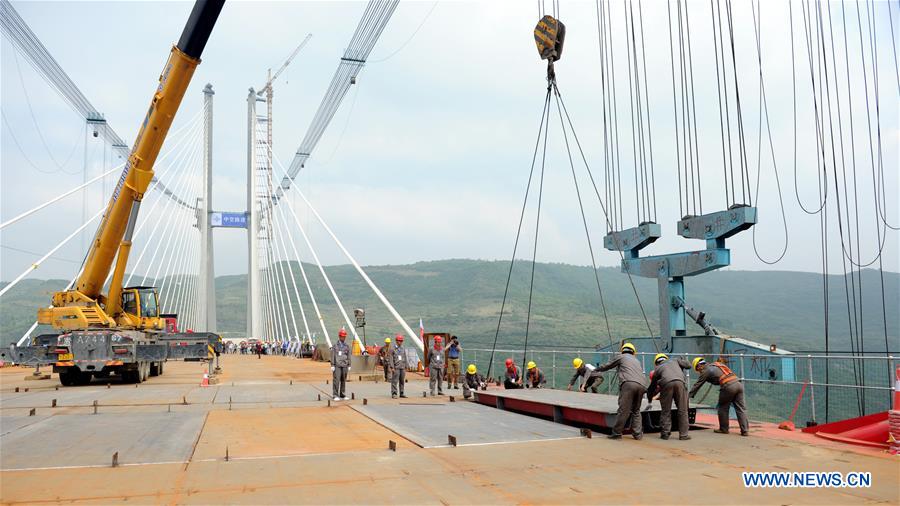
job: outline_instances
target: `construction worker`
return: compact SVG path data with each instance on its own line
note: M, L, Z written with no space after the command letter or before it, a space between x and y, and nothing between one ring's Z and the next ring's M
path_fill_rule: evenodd
M514 363L512 358L507 358L505 362L506 369L505 374L504 387L507 389L518 389L523 388L523 380L519 368Z
M435 336L433 347L430 354L429 363L429 384L432 397L435 395L435 389L437 388L438 395L444 395L442 389L443 384L444 358L443 354L444 350L441 336Z
M630 343L624 343L621 348L620 353L609 362L600 366L598 370L602 372L616 368L619 382L618 409L616 422L609 439L621 439L627 421L631 419L632 436L638 441L643 438L642 427L641 402L647 390L647 380L640 363L635 356L635 347Z
M392 398L398 398L398 393L400 398L404 398L408 397L404 394L405 382L405 374L407 366L406 352L402 347L404 337L401 333L395 336L395 346L390 350L389 357L390 368L392 373L391 378L391 390Z
M390 372L389 357L391 346L391 338L389 337L384 339L384 345L379 350L378 355L378 359L379 364L383 367L384 378L385 382L390 381Z
M346 343L347 331L342 327L338 333L339 341L334 344L331 351L331 370L333 374L333 400L348 400L345 394L345 389L347 376L350 370L350 358L351 354L350 347Z
M680 357L672 361L665 353L658 353L654 359L655 370L649 375L651 380L647 392L648 403L653 401L658 386L661 409L660 423L661 427L660 437L665 440L669 439L671 431L671 411L673 399L677 410L678 420L679 440L689 440L688 398L683 370L690 370L691 366L688 362Z
M461 372L460 368L461 352L462 350L459 344L457 336L452 336L444 350L447 354L447 388L450 389L452 384L452 389L459 389L458 384L458 380Z
M598 393L597 387L603 383L604 379L601 374L593 365L586 363L580 358L573 359L573 366L575 369L575 373L570 381L566 390L571 390L579 378L583 379L579 391L586 392L589 387L593 393Z
M543 372L539 369L534 361L529 361L527 365L527 380L525 383L526 388L542 388L545 383L546 385L546 380Z
M466 371L463 381L463 394L465 399L469 399L472 395L471 390L486 389L486 383L483 377L477 373L477 369L475 364L469 364Z
M742 384L735 374L724 364L720 362L709 364L701 357L696 357L692 364L695 371L699 373L699 378L690 391L690 398L694 397L702 385L707 382L720 386L717 408L719 423L719 428L714 430L714 433L729 434L729 407L734 406L742 436L749 436L749 424L744 401L744 389Z

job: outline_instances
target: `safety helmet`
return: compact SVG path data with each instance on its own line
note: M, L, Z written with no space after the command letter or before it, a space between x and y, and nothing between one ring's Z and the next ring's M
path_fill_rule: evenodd
M338 334L340 338L341 337L346 337L347 335L347 333L345 329L343 328L341 328Z
M573 367L576 368L576 369L581 367L583 363L583 360L580 358L575 358L573 361Z
M435 336L434 339L435 342L438 343L442 342L442 337L438 335L439 336Z
M390 344L391 342L391 338L389 337L384 340L385 344Z
M624 343L621 348L621 352L624 353L627 351L632 354L634 354L636 350L635 349L634 345L630 343Z
M529 361L526 368L530 370L536 368L536 363L533 361Z
M513 361L511 358L507 358L505 362L506 367L508 368L512 367L514 362Z
M692 361L692 365L694 370L698 370L699 365L705 365L706 363L705 359L701 357L697 357Z
M398 334L395 336L395 340L398 342L402 342L404 341L404 337L402 334Z
M654 364L658 365L659 363L668 359L667 355L663 353L658 353L654 358Z
M477 370L475 364L469 364L467 368L467 372L470 374L476 374Z

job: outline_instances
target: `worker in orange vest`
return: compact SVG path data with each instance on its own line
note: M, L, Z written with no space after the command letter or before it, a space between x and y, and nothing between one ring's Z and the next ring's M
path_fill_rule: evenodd
M714 430L714 433L729 434L729 407L734 406L742 436L749 436L749 424L744 401L744 389L742 384L735 374L725 364L718 362L709 365L702 357L698 357L693 360L692 366L700 376L690 391L690 398L694 397L702 385L707 382L720 386L717 409L719 421L719 428Z

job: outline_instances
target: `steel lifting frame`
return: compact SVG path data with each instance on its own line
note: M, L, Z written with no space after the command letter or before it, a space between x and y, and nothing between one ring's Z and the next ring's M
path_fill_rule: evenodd
M677 233L684 238L706 240L705 250L640 257L640 250L656 241L662 234L660 225L652 222L643 223L636 227L610 233L604 237L604 247L609 250L623 252L622 271L638 276L657 279L658 285L660 320L660 337L664 342L664 351L671 351L672 336L685 336L685 294L683 277L698 275L730 265L730 250L725 247L725 239L750 228L757 223L757 207L735 205L727 210L696 216L686 216L677 223Z

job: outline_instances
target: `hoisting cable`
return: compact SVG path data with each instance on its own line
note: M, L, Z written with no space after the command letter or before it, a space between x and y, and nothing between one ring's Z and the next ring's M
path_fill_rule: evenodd
M542 107L542 114L536 141L521 211L512 255L510 261L507 279L502 300L501 307L494 339L492 346L490 359L487 372L485 376L490 377L496 349L497 342L502 322L514 265L529 195L542 134L545 127L545 120L549 123L548 113L549 109L551 93L551 87L548 85Z
M579 152L601 208L608 225L610 220L607 207L601 196L592 172L588 163L569 114L564 101L557 88L557 96ZM625 271L632 289L651 338L655 337L639 295L637 291L631 272ZM617 248L621 260L624 261L624 253L621 248ZM653 341L657 351L659 350L658 340L654 339Z
M569 161L579 207L583 223L590 255L591 259L592 268L598 290L599 297L609 341L609 346L611 350L613 346L613 339L600 281L588 225L584 209L577 177L572 156L562 112L560 105L560 99L558 89L554 82L553 88L556 99L557 110L565 143L567 155Z
M784 245L780 254L773 260L765 260L760 253L756 241L756 231L757 227L753 227L752 234L752 243L756 257L765 264L770 265L776 264L783 259L787 252L789 241L789 235L781 185L774 149L766 93L761 56L761 22L762 24L760 1L752 0L751 9L753 15L754 31L756 38L756 43L759 71L760 101L762 105L760 112L757 159L758 159L756 190L756 201L759 201L760 182L761 176L762 140L762 116L765 115L768 141L777 188L784 233ZM752 9L754 2L757 10Z
M530 319L533 299L535 270L536 266L536 255L538 246L542 198L546 161L547 143L549 128L549 115L547 118L547 126L544 130L541 170L537 198L538 196L536 215L536 220L529 290L523 351L522 364L522 370L525 370L527 358L527 351L530 327ZM553 82L555 82L555 75L553 68L552 59L548 64L548 93Z

